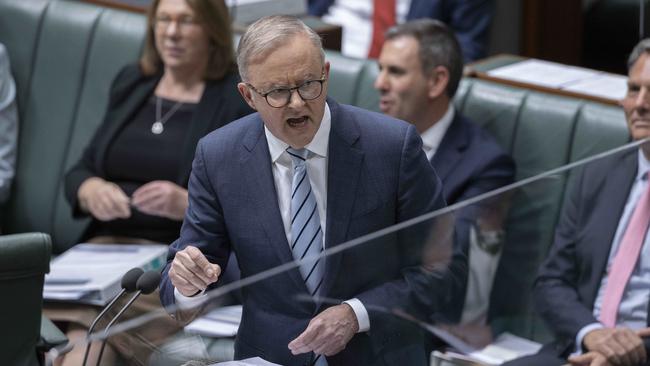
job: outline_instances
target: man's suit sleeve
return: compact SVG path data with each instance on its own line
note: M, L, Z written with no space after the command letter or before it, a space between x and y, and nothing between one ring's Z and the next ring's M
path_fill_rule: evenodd
M362 293L356 297L369 309L371 332L383 327L386 320L393 316L384 312L373 310L379 308L389 310L397 309L421 319L426 318L431 312L441 308L441 304L450 300L451 291L462 286L464 270L460 269L458 273L447 275L447 268L436 270L424 269L423 264L423 257L427 240L431 234L432 221L413 226L399 232L397 238L402 254L402 277L385 283ZM421 148L421 141L413 126L409 126L404 143L399 171L399 186L397 192L397 221L402 222L445 206L441 184ZM449 258L451 253L442 256Z
M578 255L576 245L581 229L578 218L581 210L582 200L587 199L580 194L584 191L583 184L586 180L583 172L571 187L563 208L556 232L554 243L546 259L542 265L535 283L534 294L535 302L540 313L556 334L563 340L572 344L578 332L586 325L598 322L593 315L592 310L583 304L577 290L578 286L579 266Z
M181 230L180 236L170 247L167 260L167 264L162 273L162 278L160 295L162 304L168 306L174 303L174 288L168 276L168 271L176 253L189 245L197 247L205 255L209 262L220 265L224 274L230 251L230 243L219 198L212 183L210 174L217 174L215 159L206 159L206 155L214 157L213 152L206 153L206 144L210 142L204 138L199 142L196 152L188 185L189 203Z

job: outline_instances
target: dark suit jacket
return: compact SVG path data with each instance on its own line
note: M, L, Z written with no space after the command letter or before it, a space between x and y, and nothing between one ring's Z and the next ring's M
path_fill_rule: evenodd
M456 113L454 119L450 125L432 159L431 163L443 184L443 191L446 202L451 205L485 193L513 182L515 175L515 164L511 157L503 150L489 133L458 113ZM469 206L456 213L456 242L462 251L467 254L469 250L469 229L479 216L483 203ZM447 317L444 321L458 321L462 313L464 302L466 286L459 290L460 295L447 312Z
M407 20L423 18L431 18L446 22L455 33L460 43L466 62L477 60L486 56L489 31L494 7L494 0L412 0L407 16ZM335 0L309 0L309 14L317 16L324 15Z
M448 204L453 204L471 198L513 182L515 173L515 166L512 159L498 144L490 134L457 112L454 118L443 138L438 149L432 159L431 163L443 183L444 197Z
M279 211L268 146L259 114L253 114L232 123L202 139L199 143L189 183L190 204L179 239L171 246L168 262L176 253L190 243L200 248L211 262L224 266L231 249L236 253L243 279L293 260ZM328 100L332 120L329 144L326 249L444 206L440 182L423 153L420 139L412 126L383 115L344 105ZM328 359L329 365L401 364L427 364L420 331L388 314L385 309L399 308L412 315L424 315L448 299L446 289L453 287L454 276L437 276L437 280L423 273L420 267L422 243L420 230L404 230L327 258L323 296L341 300L357 297L369 311L371 328L369 332L355 335L344 351ZM292 356L286 345L306 328L309 320L329 305L296 300L296 296L308 294L298 269L294 268L242 288L244 311L236 342L236 358L259 356L282 365L303 365L309 363L311 355ZM169 264L163 273L161 297L164 306L174 303L173 287L167 276Z
M605 271L612 241L638 168L637 150L633 149L585 166L568 192L561 217L556 231L555 240L547 258L541 266L534 290L535 302L540 313L557 336L557 342L551 347L557 355L565 356L573 350L576 336L582 327L598 321L593 315L593 306L602 277Z
M105 178L104 166L106 153L113 140L122 127L130 121L153 93L162 75L146 76L142 74L137 64L128 65L120 71L112 83L109 102L104 120L95 133L80 159L67 173L65 179L65 191L67 200L71 205L75 216L85 215L79 208L77 192L81 184L87 179L94 176ZM218 81L208 81L203 94L195 112L185 141L179 143L179 153L182 157L182 163L175 183L186 188L197 142L201 137L231 121L253 112L238 93L236 85L239 80L237 73L230 73Z

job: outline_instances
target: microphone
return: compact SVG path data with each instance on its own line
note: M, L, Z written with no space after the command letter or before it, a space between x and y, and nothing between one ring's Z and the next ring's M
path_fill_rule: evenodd
M91 334L97 323L107 312L116 302L122 295L126 293L130 293L135 291L137 282L144 272L141 268L136 267L131 269L122 277L121 284L122 289L110 302L100 313L93 321L90 326L87 334L87 338ZM85 366L88 358L91 342L87 342L86 346L82 365Z
M109 329L117 320L131 305L141 294L149 294L155 291L159 286L161 279L160 271L146 271L137 281L136 286L137 291L108 324L104 330L104 336L97 361L96 366L100 365L101 360L106 344L108 332Z

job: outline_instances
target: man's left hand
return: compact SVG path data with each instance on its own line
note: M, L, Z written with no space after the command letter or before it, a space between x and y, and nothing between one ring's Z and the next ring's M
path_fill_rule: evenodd
M288 347L294 355L310 352L327 356L331 356L336 354L343 350L359 328L355 313L349 305L344 303L327 309L311 320L306 330L295 339L289 343Z
M572 366L611 366L603 355L597 352L592 351L581 355L575 356L571 356L568 360Z

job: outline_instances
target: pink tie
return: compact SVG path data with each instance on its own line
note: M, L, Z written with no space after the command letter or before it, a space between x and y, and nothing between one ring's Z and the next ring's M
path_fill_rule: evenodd
M650 219L650 185L649 183L636 207L621 241L618 251L611 266L605 290L603 303L600 315L600 321L607 327L616 327L617 314L624 290L635 267L648 227Z

